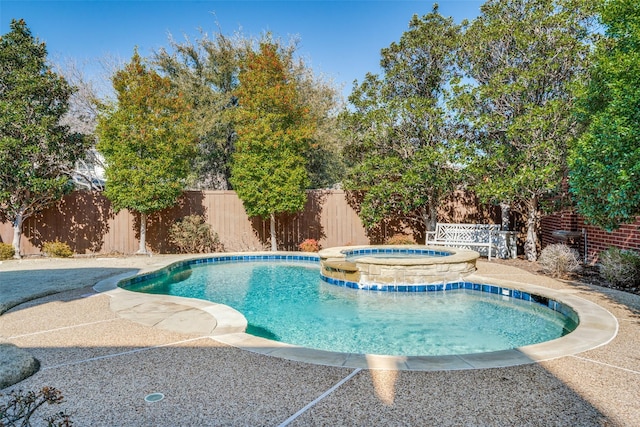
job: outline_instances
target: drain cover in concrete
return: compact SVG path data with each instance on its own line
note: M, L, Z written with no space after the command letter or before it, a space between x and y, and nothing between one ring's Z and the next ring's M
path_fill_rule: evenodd
M152 403L160 401L163 399L164 399L164 395L161 393L152 393L148 395L143 399L147 402Z

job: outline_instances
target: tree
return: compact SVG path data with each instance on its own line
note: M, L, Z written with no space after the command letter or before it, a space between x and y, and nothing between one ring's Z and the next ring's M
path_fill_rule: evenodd
M636 215L640 215L640 4L634 0L608 0L603 3L601 22L606 29L605 37L599 42L590 62L590 79L579 88L577 113L586 130L572 148L570 160L570 188L575 198L579 212L590 222L609 230L618 228L620 223L632 221Z
M367 74L364 81L356 86L348 99L354 108L341 116L348 143L344 154L352 166L345 184L346 189L365 191L360 214L366 228L372 228L386 218L403 216L424 226L426 230L434 230L437 219L437 209L443 198L452 192L460 181L455 166L457 153L456 142L456 128L449 119L444 104L447 86L455 75L454 60L460 30L450 18L443 18L435 5L432 12L422 17L413 16L409 24L409 29L400 39L381 51L382 76Z
M184 96L191 107L197 141L198 155L194 157L194 186L201 188L229 189L230 166L235 134L232 111L238 105L234 92L238 85L240 53L245 49L245 42L217 33L213 40L205 34L194 43L188 40L180 44L171 38L171 52L161 48L154 56L154 62Z
M295 75L299 94L314 121L315 130L311 139L309 149L305 154L306 166L309 177L309 188L315 189L322 188L330 188L343 180L345 173L345 166L342 155L343 141L338 121L338 113L343 106L343 101L336 88L334 83L314 74L313 70L301 61L294 64L293 71Z
M464 41L460 56L463 69L472 82L457 99L457 106L462 113L462 119L472 124L474 128L476 160L468 167L478 176L473 189L485 202L507 203L526 217L527 235L525 245L525 255L528 260L537 260L540 201L542 197L558 191L567 171L567 149L570 140L576 136L577 128L572 112L573 100L570 88L573 81L583 75L589 48L588 19L593 15L581 0L516 0L510 1L490 0L481 7L481 15L465 28Z
M0 213L12 222L14 231L13 241L16 257L20 257L20 242L24 220L56 201L74 188L69 179L75 163L87 149L87 142L81 135L70 132L68 127L61 124L61 117L67 112L69 99L73 91L64 78L52 71L46 60L46 46L33 37L24 20L13 20L10 25L11 31L0 38Z
M315 131L315 122L300 96L292 71L292 58L272 42L262 41L257 52L250 52L243 61L239 79L240 84L236 92L239 106L235 113L237 140L231 170L231 181L249 216L257 216L270 219L271 249L277 251L276 226L276 215L280 213L293 213L302 210L306 201L306 189L309 182L306 166L305 155Z
M96 142L95 133L97 122L99 98L98 93L98 87L95 81L88 80L78 63L72 59L68 59L62 63L56 64L56 70L76 89L69 99L69 109L61 119L60 123L69 127L71 131L82 135L86 138L89 146L83 157L76 163L73 177L76 185L93 190L103 190L103 177L100 172L104 170L105 165L95 147Z
M97 122L98 108L98 100L97 89L94 83L87 79L80 65L72 59L68 59L62 63L55 64L56 72L64 77L75 89L69 99L69 106L68 110L61 120L63 124L68 126L74 132L90 137L94 136Z
M182 95L174 92L169 79L159 76L155 71L147 69L136 50L130 63L114 74L112 81L117 97L116 105L102 105L97 127L98 143L97 148L103 155L107 164L106 173L107 182L105 192L115 211L126 209L140 213L140 241L138 253L146 253L146 222L149 214L173 205L183 192L195 146L195 139L188 105Z
M236 131L234 110L239 106L235 91L238 87L241 62L253 51L256 43L269 42L268 35L257 41L238 34L234 37L228 37L218 32L211 38L204 32L195 42L188 39L179 43L171 39L171 51L162 48L153 58L160 69L185 96L193 109L193 114L198 140L198 154L194 168L196 174L194 186L200 188L230 189L231 158L235 148ZM340 102L337 91L332 82L318 78L304 62L300 61L291 64L291 81L296 84L301 97L317 121L311 149L305 153L311 188L324 188L339 182L342 177L343 166L340 155L340 139L336 119ZM295 42L285 47L276 42L285 56L292 57L295 50Z

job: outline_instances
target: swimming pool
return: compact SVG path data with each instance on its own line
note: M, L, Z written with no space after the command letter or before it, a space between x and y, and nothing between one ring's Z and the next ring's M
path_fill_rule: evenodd
M248 320L247 333L309 348L350 353L397 355L441 355L478 353L514 348L560 337L576 328L577 316L570 308L558 302L526 293L490 285L465 282L446 283L445 292L376 292L343 288L320 280L317 258L300 256L295 259L258 259L251 257L205 259L178 264L150 275L137 277L121 284L126 290L198 298L225 304L241 312Z

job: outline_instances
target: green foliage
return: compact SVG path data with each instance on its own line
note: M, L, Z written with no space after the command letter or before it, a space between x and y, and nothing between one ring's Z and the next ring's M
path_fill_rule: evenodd
M15 251L14 247L10 244L0 242L0 260L5 260L10 259L14 257Z
M603 277L612 284L624 286L631 286L640 284L640 253L630 250L624 250L612 247L600 254L600 272Z
M243 60L239 78L240 84L236 94L240 105L234 112L237 134L236 150L232 157L231 182L243 204L248 215L270 218L271 248L277 251L276 226L276 214L300 212L306 203L306 188L310 185L306 165L306 157L315 133L317 121L301 96L293 73L291 52L284 51L274 42L262 41L257 52L250 51Z
M634 0L611 0L604 2L602 13L602 23L606 29L606 36L600 40L592 57L589 81L578 88L579 103L576 110L579 118L587 128L585 133L578 139L572 149L570 161L570 185L580 213L591 223L609 230L617 229L622 222L633 222L635 217L640 214L640 3Z
M19 238L23 221L48 205L54 203L73 188L68 175L79 158L84 155L88 143L81 135L70 133L68 127L60 125L60 119L68 109L68 102L73 90L62 77L53 72L46 62L46 46L32 36L24 21L13 20L10 25L11 31L0 38L0 139L0 217L10 220L18 231L18 241L12 243L19 252Z
M117 105L103 106L97 129L99 140L97 148L104 156L107 165L106 170L107 183L105 193L116 211L124 209L147 214L172 206L183 191L190 168L191 159L194 154L195 142L189 108L181 94L173 92L170 81L147 69L136 51L130 63L114 75L112 81L117 94Z
M473 189L483 201L511 204L513 209L526 215L528 228L525 249L528 260L536 260L537 254L540 198L558 191L567 169L567 145L578 131L572 109L571 85L584 74L590 39L587 26L592 13L593 2L585 0L489 0L481 8L481 15L466 27L463 46L459 57L461 66L472 82L456 88L457 97L454 104L464 121L470 124L472 132L469 138L475 157L467 169L475 178Z
M309 183L308 188L316 189L321 188L329 188L342 181L345 175L345 166L342 155L343 140L339 126L337 111L341 101L337 90L331 81L326 81L315 76L310 68L306 67L302 62L296 62L293 69L299 97L309 111L309 115L313 119L314 131L309 142L309 149L304 153L307 172L309 177Z
M389 217L402 217L431 229L437 220L437 208L443 198L456 189L460 175L455 169L458 153L456 128L447 116L444 106L447 86L454 76L453 62L460 31L450 18L442 18L435 7L433 12L422 17L413 16L409 24L409 29L400 39L381 51L382 76L367 74L363 82L356 85L348 100L354 108L340 115L347 142L344 153L351 166L344 184L346 189L365 192L359 214L365 226L371 229Z
M50 242L46 242L43 244L42 251L45 255L51 257L64 258L73 257L73 252L68 244L62 242L56 241Z
M183 218L172 225L169 231L169 235L170 241L174 244L184 253L201 253L214 252L223 250L222 245L218 237L217 233L213 232L210 225L205 222L205 217L198 215L191 215Z
M236 91L240 83L239 76L242 64L253 52L256 41L237 34L231 38L217 32L212 38L204 33L194 43L189 40L179 43L171 40L171 51L162 49L154 56L154 62L184 96L193 109L193 118L198 141L198 155L194 157L193 174L194 187L228 189L230 185L231 165L236 135L235 111L239 105ZM279 42L275 42L290 62L290 83L296 85L299 96L315 119L315 131L310 141L312 148L304 153L311 188L326 188L341 180L344 168L340 155L340 142L335 112L339 103L338 91L331 82L320 79L301 61L291 62L294 46L281 47ZM271 42L267 34L260 42Z
M416 244L416 243L412 237L402 234L396 234L389 238L388 238L385 244L390 245L412 245Z
M565 244L553 244L545 247L541 252L538 262L544 272L555 277L565 277L570 274L580 270L581 266L579 253L575 249L571 248Z
M15 427L26 427L31 426L31 418L39 408L45 404L52 405L57 405L63 403L63 396L60 391L52 387L43 387L40 391L36 392L30 391L25 393L21 391L12 391L8 396L8 400L5 404L0 404L0 426ZM69 414L62 411L54 415L46 417L42 420L50 427L69 427L73 425Z
M318 241L314 239L305 239L304 241L299 244L299 249L304 252L317 252L320 250L320 246Z
M239 143L233 157L231 181L238 196L243 202L246 211L249 216L258 216L262 218L269 218L272 214L297 212L303 209L306 201L306 194L305 189L308 183L308 178L304 164L304 158L301 154L289 149L283 148L272 150L267 147L262 148L258 145L259 141L253 141L245 146Z
M171 40L171 50L161 49L154 55L154 62L184 96L186 101L192 108L192 114L194 133L197 137L197 155L193 157L192 179L197 187L228 189L229 185L230 167L235 132L233 118L229 111L237 107L237 100L233 94L238 84L239 62L244 46L218 32L213 39L204 34L194 43L188 40L182 43Z
M236 111L237 134L236 151L233 156L231 181L249 216L267 218L279 213L293 213L302 210L306 201L306 190L309 181L305 165L305 156L315 129L309 111L300 98L291 72L290 59L279 50L275 44L262 42L259 52L251 52L245 60L239 77L240 85L236 93L240 106Z

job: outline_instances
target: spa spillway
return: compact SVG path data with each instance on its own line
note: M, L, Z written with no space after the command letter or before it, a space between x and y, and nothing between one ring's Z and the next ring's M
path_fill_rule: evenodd
M379 246L358 246L336 247L324 249L319 252L322 279L329 283L354 288L387 291L422 292L430 290L445 290L448 282L457 281L476 271L476 260L480 257L479 253L471 250L424 246L420 245L381 245Z

